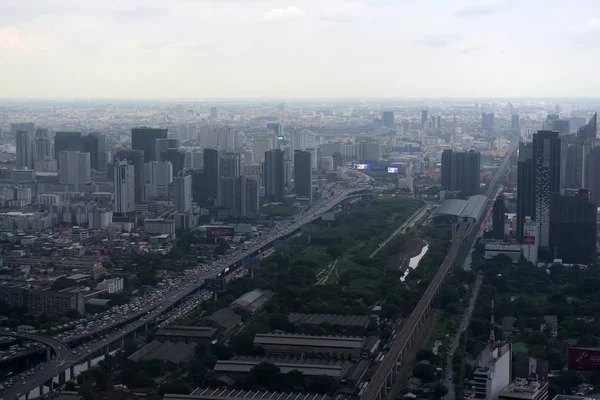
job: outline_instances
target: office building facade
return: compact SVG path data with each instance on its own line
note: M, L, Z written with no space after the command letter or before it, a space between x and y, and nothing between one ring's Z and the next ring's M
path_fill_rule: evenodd
M125 159L121 159L115 163L114 168L114 212L118 214L127 214L135 211L135 194L136 190L135 185L135 167L133 163Z
M82 135L81 132L69 131L61 131L56 133L54 140L54 159L57 160L57 166L60 170L60 163L59 154L64 151L83 151Z
M294 166L293 170L294 180L294 191L297 197L312 202L312 161L310 152L306 151L296 150L294 153Z
M504 239L505 233L505 209L506 211L505 202L505 197L501 195L496 198L493 205L492 216L492 234L494 238L499 239Z
M156 157L156 139L167 138L168 129L144 127L140 127L131 129L131 137L132 149L135 150L143 151L143 162L146 163L152 161L159 161Z
M90 154L90 158L91 168L97 171L105 171L107 166L106 147L106 138L102 133L94 132L82 137L83 151Z
M588 189L580 189L577 195L569 196L553 193L551 199L550 228L550 249L554 258L562 259L564 263L593 264L596 260L597 205L590 201Z
M535 219L538 223L540 228L540 250L548 250L550 246L550 200L553 193L559 193L560 187L560 140L557 132L551 131L538 131L533 137L532 149L533 153L535 192L535 208L536 214Z
M220 170L220 156L218 150L212 149L204 149L204 168L203 172L204 190L206 194L206 198L214 199L218 199L220 191L220 179L221 175Z
M465 197L471 196L479 194L480 180L481 157L479 152L472 150L468 152L455 151L451 150L445 150L442 154L442 159L441 182L442 190L453 191L459 191Z
M31 138L29 134L26 130L20 130L15 133L16 145L16 167L19 169L33 169L33 161L31 143Z
M535 199L535 182L534 177L533 148L532 143L525 143L521 142L519 145L519 155L517 171L517 222L516 233L517 243L524 244L523 239L523 229L526 217L530 217L534 221L536 217Z
M266 152L265 156L265 160L263 168L263 177L265 192L265 201L270 202L283 202L285 198L285 169L284 154L282 150L278 149L274 149Z
M139 204L143 203L145 198L144 189L145 178L144 177L144 152L139 150L118 150L114 157L115 165L119 161L125 161L129 164L133 165L135 169L135 177L134 181L135 195L135 204Z
M187 175L185 176L178 176L173 179L174 193L174 205L175 211L180 212L186 212L191 211L192 207L192 175Z
M495 114L493 113L482 113L482 129L484 132L491 133L493 132L495 125Z
M394 129L394 112L392 111L384 111L382 114L382 126L389 129Z
M511 130L515 132L520 132L520 115L516 114L518 115L511 115Z
M60 165L59 172L59 179L61 183L77 186L89 184L91 183L91 177L90 154L77 151L64 151L59 154Z

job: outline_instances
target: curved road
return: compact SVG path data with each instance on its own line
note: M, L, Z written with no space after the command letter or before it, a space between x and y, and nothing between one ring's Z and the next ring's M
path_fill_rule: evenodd
M28 378L24 384L16 384L0 393L0 399L16 399L48 381L64 370L83 362L96 352L117 341L153 320L166 311L172 306L183 298L189 295L202 286L204 282L186 285L177 293L169 296L158 306L152 306L150 311L145 310L133 318L139 318L120 329L112 336L87 346L79 347L80 351L69 353L68 347L63 343L51 338L43 338L58 345L59 356L42 370ZM218 266L212 271L206 274L203 278L209 278L226 275L234 270L234 266L241 263L247 257L259 252L275 241L288 236L298 230L304 225L315 220L348 197L370 188L361 188L347 189L331 197L324 199L322 204L317 203L309 210L297 218L296 222L288 226L284 232L266 234L261 242L253 246L225 264ZM115 328L115 326L110 326L85 334L90 336ZM39 341L39 336L31 335L36 337Z

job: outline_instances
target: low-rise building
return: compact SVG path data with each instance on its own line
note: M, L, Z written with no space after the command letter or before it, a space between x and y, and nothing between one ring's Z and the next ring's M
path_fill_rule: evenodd
M172 325L159 328L155 335L156 340L161 341L165 341L193 343L206 343L215 340L217 337L217 329L209 327L187 326Z
M513 264L518 262L522 254L522 249L520 245L516 244L507 244L499 242L494 242L486 244L485 249L485 259L489 260L499 255L504 255L511 259Z
M320 325L324 324L336 326L359 328L367 328L370 322L369 316L353 315L320 314L310 314L292 313L288 315L288 321L293 324L298 325Z
M113 279L108 279L101 282L96 285L96 289L103 290L110 294L118 293L124 289L124 280L121 278L111 278Z
M170 235L175 233L175 221L171 220L159 219L146 219L144 222L145 229L147 233L152 234L168 234Z
M267 355L271 356L284 355L298 357L309 356L313 355L318 356L327 356L332 358L345 359L359 359L366 341L365 338L359 337L329 336L315 336L292 334L286 334L270 333L268 334L256 334L253 344L263 347Z
M239 309L250 313L254 313L262 309L265 305L269 303L272 298L274 294L272 291L268 290L263 291L259 289L255 289L254 291L248 292L241 296L229 305L234 309Z
M501 390L498 397L499 400L548 400L548 382L518 378Z

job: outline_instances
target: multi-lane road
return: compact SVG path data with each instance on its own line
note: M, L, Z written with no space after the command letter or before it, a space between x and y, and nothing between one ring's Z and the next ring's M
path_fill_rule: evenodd
M94 343L79 348L70 352L65 344L61 343L61 358L56 357L52 362L46 364L43 370L38 371L21 384L13 385L0 394L0 398L9 399L16 399L49 381L55 376L74 366L85 362L94 354L104 349L112 343L119 341L154 320L183 299L203 287L203 282L185 285L176 292L168 295L160 305L152 305L142 309L131 318L132 322L120 327L116 324L98 329L87 333L83 336L70 339L72 341L79 340L83 337L97 336L103 333L118 328L117 332ZM343 189L332 195L317 202L305 212L297 217L295 221L262 236L259 241L245 251L239 251L225 263L216 263L213 269L202 277L204 278L222 277L233 271L243 264L246 258L258 254L270 246L273 242L287 237L300 229L304 225L312 222L347 198L366 191L371 191L370 187L358 187L360 188Z

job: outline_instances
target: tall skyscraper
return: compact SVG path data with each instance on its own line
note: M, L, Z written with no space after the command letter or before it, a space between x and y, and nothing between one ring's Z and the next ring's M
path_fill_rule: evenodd
M422 110L421 113L421 127L424 131L427 127L428 119L428 111L426 110Z
M441 182L442 190L453 191L459 191L465 197L471 196L479 194L480 182L480 173L481 157L479 152L472 150L468 152L464 152L449 150L445 150L442 154L442 159Z
M293 171L294 179L294 190L298 198L305 199L312 203L312 165L310 152L306 151L296 150L294 153L294 167Z
M168 129L141 127L131 129L132 149L135 150L139 150L144 152L144 162L146 163L152 161L159 161L156 157L156 139L167 138Z
M54 158L57 162L58 169L60 169L60 163L59 154L64 151L83 151L82 135L81 132L62 131L56 133L54 140Z
M134 178L134 182L135 204L140 204L144 202L145 195L144 194L144 152L140 150L118 150L114 156L115 162L115 166L117 161L127 161L127 163L133 165L135 169Z
M220 179L221 175L220 168L220 158L218 150L212 149L204 149L204 169L203 173L204 177L204 190L206 194L206 198L214 199L214 200L218 199L220 191Z
M175 211L180 212L186 212L191 211L192 207L192 175L187 175L185 176L178 176L173 179L174 189L174 201Z
M256 139L253 143L253 157L255 162L259 163L265 161L265 153L273 148L271 139Z
M560 134L569 134L570 130L570 121L567 119L558 119L551 122L551 130L556 131Z
M225 153L220 160L220 176L230 178L236 178L241 175L242 162L241 157L241 153Z
M533 158L533 150L532 143L525 143L521 142L519 145L519 155L517 171L517 222L516 235L518 244L524 244L524 225L527 217L531 217L532 221L536 219L534 167Z
M135 211L135 167L132 162L126 159L118 159L114 165L114 212L118 214L127 214Z
M493 132L495 124L495 114L493 113L482 113L482 130L486 132L491 133Z
M524 220L524 223L522 227L522 244L521 248L524 256L527 260L535 265L537 264L538 257L539 243L539 226L536 221L533 221L531 217L527 216Z
M394 112L392 111L384 111L382 114L382 123L383 127L385 127L389 129L394 129Z
M553 192L551 199L550 228L550 247L552 258L558 258L567 263L593 264L596 260L597 210L596 204L589 201L589 192L585 189L580 189L578 194L574 196L563 196Z
M586 185L590 192L590 198L592 202L596 204L600 204L600 147L594 147L590 152L587 157L586 174Z
M245 193L244 206L241 213L243 217L250 218L257 218L259 213L259 183L257 179L250 178L246 177L240 177L244 179Z
M24 131L28 133L30 138L34 136L35 130L35 124L32 122L24 122L20 123L11 123L11 135L15 136L16 138L16 133L20 131Z
M155 144L156 149L155 160L161 160L162 153L170 149L175 149L175 150L179 149L179 140L172 138L160 138L156 140L156 146Z
M540 250L549 250L550 242L550 198L553 193L559 193L560 187L560 140L557 132L549 131L538 131L533 137L532 149L533 153L535 192L535 204L536 214L535 221L539 224L540 230Z
M285 198L285 167L283 150L275 149L266 152L263 170L263 178L265 190L265 201L270 202L283 202Z
M173 181L173 168L171 162L159 161L152 161L145 164L144 171L145 185L144 189L146 202L150 199L161 199L165 200L168 199L169 193L169 186Z
M102 171L106 170L106 138L102 133L94 132L82 137L83 151L89 153L90 155L91 168L97 171Z
M170 162L173 166L173 171L174 177L178 175L182 172L184 172L185 160L185 153L183 150L179 150L174 148L170 148L162 152L160 160L162 161L166 161Z
M17 169L33 169L31 139L28 132L24 130L17 131L15 136L16 142L16 165Z
M519 132L520 130L520 115L516 114L517 115L511 115L511 130L515 132Z
M504 239L505 233L505 211L506 209L505 204L505 197L501 195L496 198L493 205L492 216L492 234L494 238L499 239Z
M91 183L91 177L90 154L77 151L64 151L59 154L60 165L59 172L59 178L61 183L77 186L85 185Z
M217 107L213 106L210 109L210 118L213 119L217 119Z
M48 129L42 128L37 128L35 134L33 150L33 159L34 163L38 161L46 161L54 159L53 142L51 134Z

